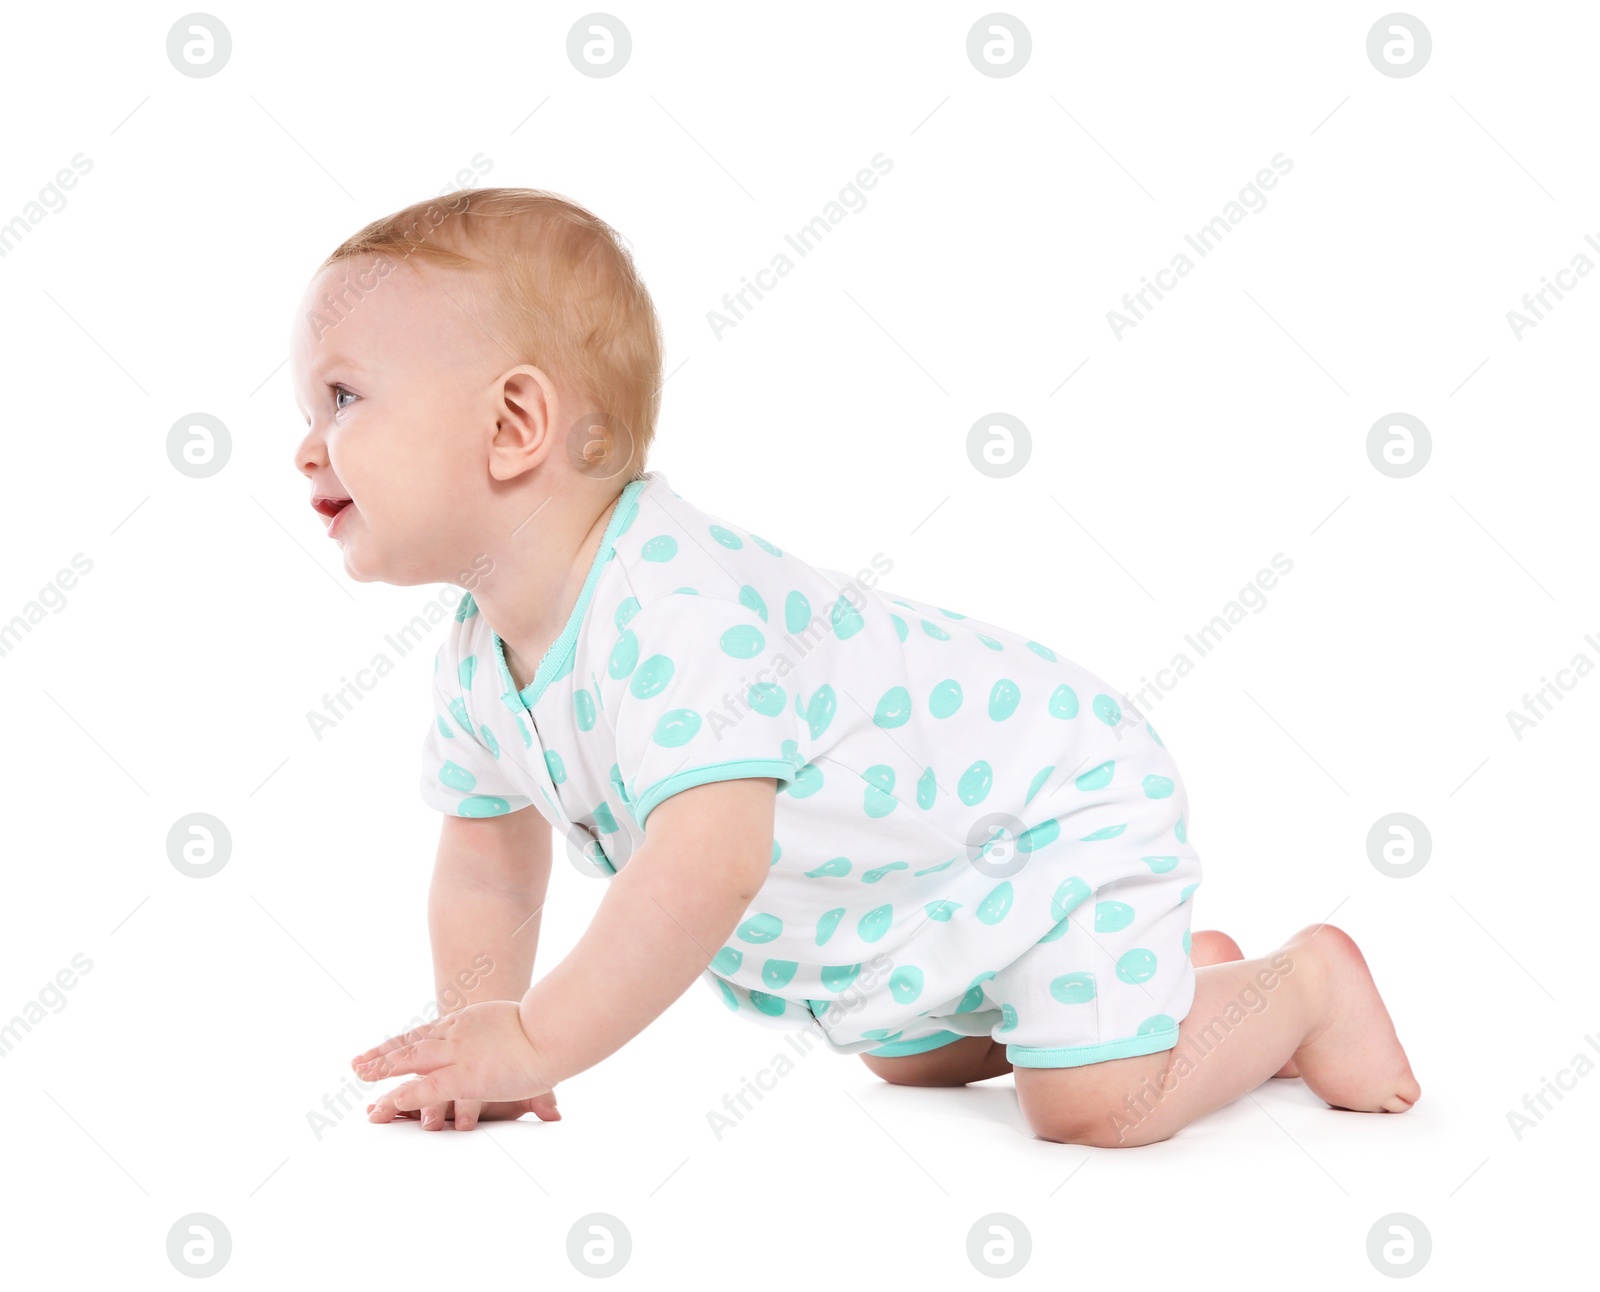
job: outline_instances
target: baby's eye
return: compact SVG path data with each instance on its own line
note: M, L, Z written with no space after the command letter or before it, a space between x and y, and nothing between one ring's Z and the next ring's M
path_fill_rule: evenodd
M341 392L350 395L355 398L354 393L346 388L339 384L335 384L329 387L335 394L334 402L336 411L341 410L345 405L339 404L338 397Z

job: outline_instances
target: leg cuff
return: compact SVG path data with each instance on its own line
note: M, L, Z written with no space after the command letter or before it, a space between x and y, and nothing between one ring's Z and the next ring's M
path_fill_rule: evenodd
M890 1042L865 1052L874 1056L897 1057L920 1053L949 1044L955 1041L966 1039L962 1034L947 1030L943 1030L926 1036L908 1040Z
M1120 1040L1085 1046L1061 1047L1029 1047L1007 1044L1006 1057L1015 1067L1072 1067L1169 1050L1177 1045L1180 1035L1178 1025Z

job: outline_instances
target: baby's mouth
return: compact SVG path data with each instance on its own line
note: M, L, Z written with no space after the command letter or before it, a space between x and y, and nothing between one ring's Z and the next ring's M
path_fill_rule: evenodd
M317 512L326 518L330 519L336 516L347 506L351 504L352 500L348 498L317 497L312 500L312 505Z

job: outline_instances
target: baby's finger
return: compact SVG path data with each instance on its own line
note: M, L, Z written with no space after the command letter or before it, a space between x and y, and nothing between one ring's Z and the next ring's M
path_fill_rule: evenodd
M484 1107L482 1101L457 1099L454 1103L454 1128L459 1131L472 1130L478 1123Z
M451 1100L455 1077L453 1069L445 1067L432 1074L404 1084L387 1093L383 1098L391 1102L397 1111L420 1110L432 1104L444 1103Z
M432 1037L432 1023L425 1023L418 1027L387 1039L357 1055L352 1061L352 1068L404 1046L414 1044L418 1041Z
M371 1056L362 1056L353 1061L354 1071L365 1081L377 1081L403 1074L426 1074L446 1065L449 1061L449 1043L425 1037L413 1043L400 1044L384 1053Z
M450 1109L449 1104L429 1104L420 1110L420 1117L424 1130L442 1130ZM461 1105L457 1104L458 1111Z

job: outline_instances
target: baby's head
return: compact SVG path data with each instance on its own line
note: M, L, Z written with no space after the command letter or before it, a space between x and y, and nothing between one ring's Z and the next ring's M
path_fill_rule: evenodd
M311 481L313 500L350 498L333 529L351 578L395 584L463 583L463 575L526 549L555 523L597 514L624 485L642 474L659 406L662 338L652 301L616 232L590 212L550 192L495 187L457 193L411 206L366 226L332 252L306 288L290 332L290 367L295 399L308 428L294 463Z

